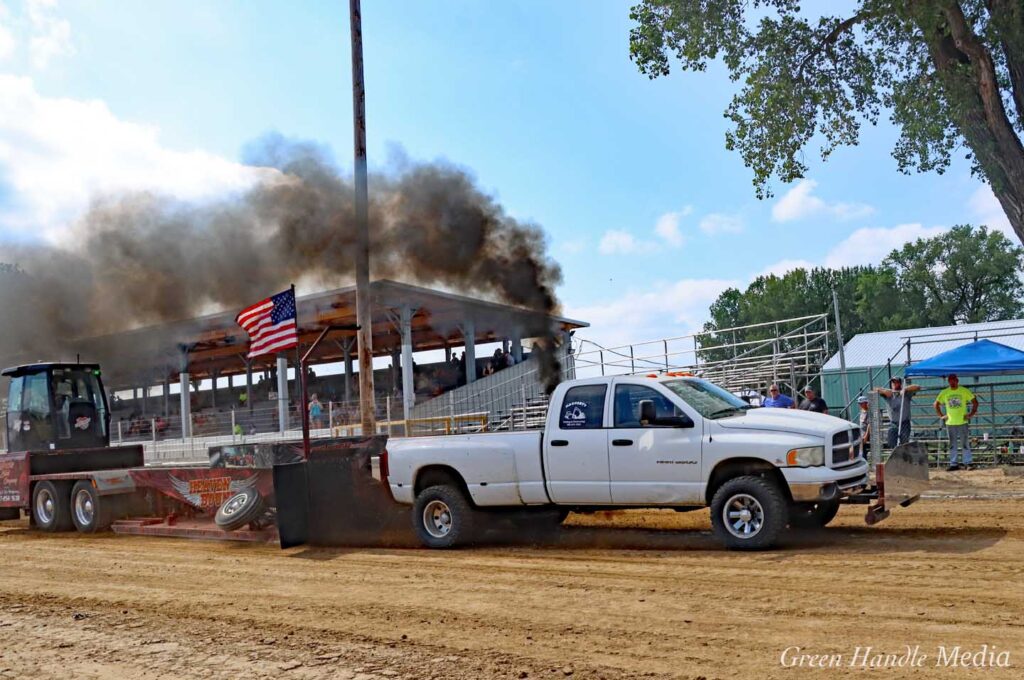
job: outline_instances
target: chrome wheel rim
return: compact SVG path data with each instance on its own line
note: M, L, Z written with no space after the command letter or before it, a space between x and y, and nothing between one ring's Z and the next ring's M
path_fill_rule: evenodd
M230 516L241 510L245 505L248 498L248 493L242 492L232 497L225 503L221 509L222 514L226 516Z
M36 519L40 524L47 525L53 522L55 514L55 499L49 489L42 489L36 494L35 511Z
M440 500L432 500L424 507L423 514L423 525L428 534L434 538L444 538L450 533L453 524L451 511L448 505Z
M86 489L81 489L76 493L73 504L75 516L79 526L91 526L95 517L95 508L94 501L90 493Z
M750 539L757 535L764 526L765 514L762 506L756 498L749 494L739 493L730 497L723 508L722 514L725 526L732 535L741 539Z

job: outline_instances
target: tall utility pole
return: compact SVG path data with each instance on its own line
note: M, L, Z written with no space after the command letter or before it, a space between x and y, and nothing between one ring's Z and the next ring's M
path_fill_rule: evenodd
M834 286L832 289L832 295L836 327L836 331L838 346L838 351L840 362L841 385L845 404L844 409L849 407L850 403L850 397L845 357L844 339L842 333L840 317L838 297Z
M364 436L376 433L373 374L372 329L372 316L369 286L369 243L365 97L360 0L350 0L351 59L352 69L354 136L355 205L357 238L355 271L356 275L356 313L359 329L357 333L357 349L359 372L359 395L362 432Z

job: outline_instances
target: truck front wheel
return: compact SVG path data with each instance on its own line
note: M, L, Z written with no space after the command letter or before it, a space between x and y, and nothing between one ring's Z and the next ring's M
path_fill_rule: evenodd
M790 526L795 529L810 529L823 528L834 519L839 509L840 504L838 498L830 501L823 501L812 503L794 503L790 510Z
M426 488L417 496L413 506L412 517L413 528L421 542L425 547L442 549L455 547L471 542L477 513L465 497L460 489L449 485L439 485Z
M715 536L729 549L754 550L771 548L788 521L788 511L786 499L782 492L772 480L756 476L741 476L725 482L714 494L711 505L711 517Z
M71 517L75 527L80 533L93 533L107 530L112 522L112 498L102 498L89 480L81 480L75 483L71 493Z
M41 531L50 532L69 531L72 527L69 486L66 482L54 482L47 480L39 482L33 487L31 512L34 525Z

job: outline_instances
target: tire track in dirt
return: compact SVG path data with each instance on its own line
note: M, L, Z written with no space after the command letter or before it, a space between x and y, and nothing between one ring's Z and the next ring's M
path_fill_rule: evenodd
M10 522L0 527L0 626L45 626L73 645L75 630L85 629L98 654L80 661L51 645L25 648L36 661L102 675L114 661L163 669L170 675L192 676L177 657L201 658L193 676L223 668L298 677L351 677L388 671L404 677L566 677L628 677L645 674L668 677L799 677L801 672L779 667L778 658L785 647L796 644L817 653L851 653L857 645L890 648L908 644L994 645L1015 652L1016 672L1005 675L993 668L985 677L1019 677L1024 654L1024 501L926 500L900 512L880 527L863 528L857 508L844 508L833 529L790 540L784 549L752 554L725 552L706 536L707 513L629 512L572 518L560 537L539 545L518 545L504 541L462 551L311 549L127 537L42 536ZM184 651L148 654L143 639L162 639ZM69 613L83 608L92 613L85 623L67 624ZM886 669L878 677L912 677L914 670ZM852 677L859 669L836 669L827 677ZM124 649L104 626L127 635ZM955 677L948 669L931 669L930 677ZM120 622L121 611L130 611L131 621ZM332 665L317 657L334 655Z

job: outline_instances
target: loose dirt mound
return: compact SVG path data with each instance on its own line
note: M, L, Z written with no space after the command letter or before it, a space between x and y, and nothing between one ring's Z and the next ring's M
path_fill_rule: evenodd
M861 523L862 508L844 507L832 529L791 539L781 550L752 554L723 552L710 535L707 513L631 512L571 517L567 528L543 545L494 544L460 551L307 549L114 536L41 536L20 523L0 524L0 677L109 677L482 678L629 677L728 678L863 677L864 669L805 670L781 667L782 651L795 646L810 654L841 654L847 664L858 646L899 653L908 644L929 655L925 671L903 668L875 670L871 677L962 677L964 668L933 667L938 645L1009 650L1014 668L985 670L985 678L1019 678L1024 668L1024 500L924 500L871 529Z
M940 470L931 472L931 488L928 495L950 497L994 497L1017 496L1024 497L1024 466L1005 466L1007 467L986 468L967 471L963 470L951 472Z

